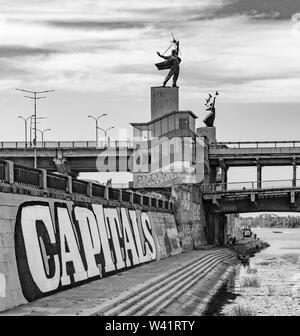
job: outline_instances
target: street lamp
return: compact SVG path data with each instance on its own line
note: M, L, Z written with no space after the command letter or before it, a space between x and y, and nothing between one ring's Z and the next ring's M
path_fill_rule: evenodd
M108 131L114 128L114 126L112 126L110 127L106 129L105 129L98 127L98 129L102 130L104 132L105 136L105 144L106 146L107 133Z
M51 129L49 128L44 130L36 129L35 130L39 132L40 132L42 141L42 148L44 145L44 133L48 131L51 131Z
M34 129L33 125L34 121L34 115L33 118L30 119L30 124L29 122L30 130L30 147L32 143L32 134ZM38 117L35 119L39 120L43 119L47 119L47 117L45 117L41 116L43 117ZM36 124L38 125L39 123L37 120Z
M23 97L28 98L34 100L34 126L35 130L34 137L34 168L37 168L37 147L36 149L37 135L36 131L37 125L37 100L46 98L45 96L41 97L37 95L39 95L45 93L53 92L54 90L35 91L26 90L18 88L16 88L16 90L31 94L32 96L25 96Z
M34 115L28 116L30 117L24 118L24 117L19 115L18 118L23 120L25 125L25 147L27 147L27 128L28 130L27 125L28 120L34 117Z
M98 125L98 121L101 117L106 116L107 116L107 114L103 114L97 117L90 115L88 115L88 118L91 118L95 120L96 124L95 133L96 131L96 146L98 146L98 129L99 129Z

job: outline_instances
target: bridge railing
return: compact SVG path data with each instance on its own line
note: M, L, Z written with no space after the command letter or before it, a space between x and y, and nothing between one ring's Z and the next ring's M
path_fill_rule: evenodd
M290 179L285 180L267 180L261 181L261 184L256 181L234 182L225 183L207 184L202 184L202 192L218 192L235 191L268 189L294 188L300 188L300 180Z
M68 181L66 176L55 174L50 173L48 174L47 175L47 188L59 190L63 191L67 191L68 185Z
M0 160L0 183L3 183L32 189L51 190L66 193L78 194L93 197L100 197L109 200L120 201L132 204L153 207L163 210L174 210L174 204L172 200L164 200L149 196L145 196L137 192L134 192L130 190L117 189L84 180L75 179L68 175L51 173L43 169L35 169L27 166L23 166L10 161L6 161Z
M16 164L14 164L14 168L13 173L14 171L14 177L13 177L16 184L35 188L40 188L41 184L41 174L39 170L37 169L26 167Z
M37 142L37 148L133 148L133 141L129 140L125 141L99 141L98 142L94 141L51 141ZM0 149L19 149L23 148L32 149L34 148L33 143L25 142L0 142Z
M216 142L212 144L211 143L211 147L216 148L262 148L293 147L300 147L300 140L298 141L249 141L229 142Z

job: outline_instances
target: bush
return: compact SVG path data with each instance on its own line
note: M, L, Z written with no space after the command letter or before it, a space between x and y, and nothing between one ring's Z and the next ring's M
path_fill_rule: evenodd
M256 274L257 273L257 269L255 268L250 268L250 266L247 270L247 273L250 274Z
M231 316L256 316L256 311L249 306L248 304L242 303L238 303L238 304L234 306L228 315Z
M251 274L248 276L244 276L240 278L240 286L243 287L260 287L260 281L259 277L255 274L256 275Z

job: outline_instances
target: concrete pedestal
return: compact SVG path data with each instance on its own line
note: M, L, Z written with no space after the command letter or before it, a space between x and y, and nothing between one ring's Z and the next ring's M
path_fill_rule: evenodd
M165 115L173 111L178 111L179 109L179 89L174 87L151 87L151 120L152 120Z
M216 128L214 127L199 127L201 128L197 128L197 135L201 137L205 137L204 136L208 139L209 143L215 142L216 140Z

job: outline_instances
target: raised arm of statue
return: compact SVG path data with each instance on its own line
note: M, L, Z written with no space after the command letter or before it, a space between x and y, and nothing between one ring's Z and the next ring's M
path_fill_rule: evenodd
M159 57L160 55L160 57L165 59L167 60L170 58L167 56L161 55L158 51L157 53Z

